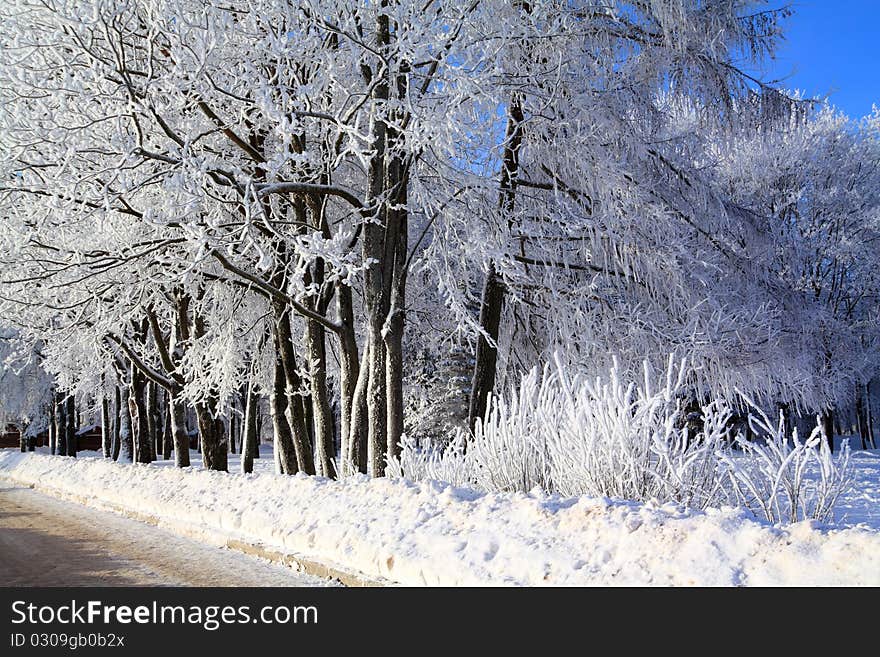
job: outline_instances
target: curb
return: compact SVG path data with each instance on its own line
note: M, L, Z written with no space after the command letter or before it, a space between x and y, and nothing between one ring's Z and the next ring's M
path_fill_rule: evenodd
M363 573L313 559L295 553L285 552L268 547L261 543L234 538L225 538L214 545L290 567L299 572L324 579L337 581L345 587L375 587L396 586L393 581L371 577ZM32 489L55 498L76 503L89 508L108 511L124 517L169 531L177 535L202 543L210 543L200 534L174 523L164 522L160 517L131 510L118 504L80 495L49 485L35 483L21 479L4 472L0 472L0 481L6 481L12 484Z

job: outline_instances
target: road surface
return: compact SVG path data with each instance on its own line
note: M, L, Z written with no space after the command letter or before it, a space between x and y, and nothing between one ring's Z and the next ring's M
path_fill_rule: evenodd
M111 513L91 509L75 503L60 500L28 488L1 483L0 488L0 586L315 586L328 585L325 580L298 573L290 568L236 552L214 547L181 537L159 528Z

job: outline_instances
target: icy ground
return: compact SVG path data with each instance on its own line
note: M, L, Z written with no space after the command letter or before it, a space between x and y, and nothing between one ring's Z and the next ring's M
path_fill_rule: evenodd
M853 453L857 483L840 507L847 517L831 528L807 522L780 528L754 521L738 508L695 513L671 506L655 507L605 499L543 497L518 494L481 494L435 482L423 483L356 477L337 482L311 477L280 477L273 475L271 453L256 461L256 473L246 475L175 469L167 462L135 467L93 458L70 459L5 450L0 453L0 476L53 488L96 507L112 503L131 511L160 517L162 527L211 542L230 537L317 560L372 577L413 585L541 585L669 585L827 585L880 584L880 451ZM231 458L230 471L238 469L237 457Z
M235 551L219 549L144 523L56 498L28 488L0 485L0 552L3 556L0 566L0 586L296 586L327 586L329 581L297 572L290 568Z

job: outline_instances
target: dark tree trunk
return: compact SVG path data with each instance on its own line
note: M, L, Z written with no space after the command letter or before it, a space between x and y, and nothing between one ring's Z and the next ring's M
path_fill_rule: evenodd
M263 415L260 402L260 398L259 394L256 398L256 404L254 411L256 426L256 435L253 456L254 459L260 458L260 449L263 423Z
M180 398L180 391L175 391L169 395L169 408L171 431L173 435L175 462L176 467L182 468L190 466L190 445L186 419L186 407L184 403Z
M874 430L874 417L871 393L870 381L865 384L865 396L866 410L868 425L868 435L870 443L872 449L876 449L876 446Z
M368 474L368 468L367 445L368 441L367 420L367 401L368 379L367 373L369 364L369 345L366 345L363 350L360 366L360 374L353 395L352 405L351 432L349 443L349 460L360 473Z
M289 423L287 419L287 406L286 383L284 368L279 349L275 361L273 387L270 397L270 411L273 424L273 448L280 473L293 475L299 471Z
M228 447L222 420L215 417L216 403L214 399L207 402L198 402L195 406L200 438L201 449L204 468L217 471L228 471L227 451Z
M66 404L67 425L66 428L66 455L72 457L77 457L77 438L76 434L78 430L76 419L77 415L76 410L75 396L71 394L67 397Z
M132 384L129 400L129 410L131 415L133 439L136 462L148 464L152 462L153 445L149 429L149 413L146 400L147 382L146 378L136 367L132 366L131 371Z
M62 456L66 456L67 426L67 419L66 404L61 393L55 393L56 410L55 417L55 434L56 444L53 453Z
M401 449L401 443L404 427L403 373L403 349L404 313L402 309L396 310L392 307L392 315L389 322L389 328L385 336L387 402L386 453L386 461L399 458Z
M300 388L301 392L297 397L301 405L301 410L305 432L306 441L308 445L309 451L313 456L316 452L315 446L314 425L314 420L313 403L311 393L306 391L304 388ZM298 378L303 386L301 377L298 376Z
M50 407L50 414L48 430L48 437L50 454L56 454L57 436L57 414L57 395L53 389L51 396Z
M236 447L237 427L236 412L234 400L230 402L228 414L229 450L231 454L236 454Z
M110 458L112 451L112 429L110 421L109 400L104 393L101 400L101 425L102 453L104 458Z
M203 465L205 469L217 471L228 471L228 439L223 421L219 417L219 400L215 390L210 390L206 399L195 404L195 409L198 426ZM207 331L205 324L204 317L197 312L193 312L192 317L193 336L197 339L204 337Z
M790 406L786 403L779 403L779 410L783 420L783 432L784 440L787 441L791 440L793 427L792 426Z
M386 437L387 427L387 390L385 372L385 352L384 341L381 335L381 324L370 326L368 333L368 359L366 371L368 376L366 396L367 418L367 464L368 474L373 477L379 477L384 476L385 468L385 456L387 441Z
M148 381L146 385L145 394L145 400L147 439L150 451L151 462L156 460L161 451L161 445L156 418L157 396L157 384L153 381Z
M482 295L479 323L483 331L478 337L469 403L468 415L470 427L473 431L477 421L485 417L489 395L494 387L497 369L497 349L504 296L504 285L497 275L494 264L490 263Z
M371 262L364 274L364 302L367 318L367 366L361 369L360 378L366 377L367 440L368 471L371 476L378 477L384 475L387 425L387 396L384 340L381 332L388 313L388 299L385 294L385 282L391 265L386 258L387 200L383 200L388 190L386 174L387 122L382 115L390 95L390 81L386 78L375 80L372 95L375 106L370 127L373 151L368 170L368 203L376 208L376 216L363 224L362 253L365 262ZM391 41L390 20L388 15L380 12L376 20L376 47L381 52L388 50Z
M29 452L34 452L35 450L37 440L36 436L30 436L25 438L26 444L26 450ZM30 425L22 427L21 432L23 436L27 433Z
M825 409L821 415L821 423L822 433L830 451L834 451L834 438L835 432L834 413L833 409Z
M313 422L317 459L320 475L330 478L336 478L336 471L333 460L335 456L333 425L333 420L327 392L326 349L324 327L310 319L307 323L307 344L310 367L310 380Z
M241 459L241 472L250 474L253 470L253 462L255 455L258 451L257 438L257 417L258 397L253 391L253 383L251 383L243 399L245 406L244 413L245 415L242 430Z
M112 452L111 456L114 461L118 460L121 449L121 436L123 408L120 393L120 389L117 384L114 388L114 417L112 443Z
M364 472L359 466L358 457L358 446L363 440L365 425L355 432L352 428L352 419L355 414L354 407L355 391L357 387L360 369L357 343L355 335L351 288L338 282L336 292L336 303L338 320L343 327L340 336L340 419L341 457L346 466ZM364 413L359 413L360 418Z
M386 283L386 296L389 300L384 334L386 399L386 462L399 457L404 426L403 363L403 343L405 326L406 268L408 250L407 175L407 169L398 156L394 156L388 166L388 177L395 192L393 206L387 209L387 239L390 243L386 248L386 258L393 268L391 275ZM400 137L393 128L390 132L390 143L394 144ZM406 89L398 89L401 98Z
M302 388L302 383L297 368L290 324L289 308L279 304L275 304L275 315L276 345L281 356L286 387L285 392L287 399L285 412L290 428L290 434L293 444L298 470L310 475L315 475L314 459L309 439L300 392Z
M162 434L163 438L163 449L162 451L164 460L169 460L174 450L174 435L172 431L172 418L173 412L171 402L171 394L166 390L164 394L163 414L162 415L163 430Z
M494 263L490 263L483 289L480 312L480 324L482 331L478 338L469 404L469 426L473 429L478 419L483 419L486 413L488 397L494 387L497 369L497 348L500 326L500 321L504 303L505 289L503 282L498 275ZM519 152L522 144L524 116L520 96L515 93L510 101L505 144L502 160L499 206L503 214L508 216L508 224L515 204L516 180L519 173Z
M855 409L856 421L862 449L864 450L868 448L868 422L866 414L863 394L863 384L857 383L855 390Z

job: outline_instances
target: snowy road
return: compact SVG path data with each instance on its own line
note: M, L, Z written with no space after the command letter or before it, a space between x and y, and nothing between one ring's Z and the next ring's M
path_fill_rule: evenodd
M54 498L27 488L0 484L0 585L12 586L322 586L328 582L256 558L191 541L150 525Z

